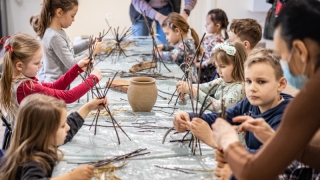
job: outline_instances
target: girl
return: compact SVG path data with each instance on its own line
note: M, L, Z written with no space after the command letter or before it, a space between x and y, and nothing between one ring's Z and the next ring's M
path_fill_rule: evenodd
M82 126L84 119L90 111L103 108L100 104L108 105L105 99L93 99L78 110L78 112L73 112L67 118L67 113L66 104L61 100L41 94L35 94L27 97L23 100L19 109L15 125L12 141L10 146L5 155L1 160L0 165L0 178L5 180L22 179L48 179L51 177L54 166L60 161L63 155L57 147L71 140L72 138ZM52 178L57 180L70 179L89 179L92 177L94 167L90 165L85 165L79 167L68 173L58 177Z
M45 52L45 58L43 58L43 63L44 65L40 75L40 80L46 82L53 82L61 76L66 73L68 69L69 69L85 56L80 56L76 57L75 55L85 50L88 46L88 42L86 41L74 46L73 47L63 28L67 28L71 25L78 10L78 0L44 0L42 5L42 9L40 15L31 17L30 22L37 34L42 40L44 46ZM102 44L98 43L94 52L94 54L101 52L102 48Z
M66 74L62 76L54 83L40 83L36 77L38 71L42 64L41 65L42 50L39 41L29 35L21 33L19 33L6 40L4 47L5 50L4 55L3 69L2 76L0 80L0 107L9 115L10 119L14 120L14 116L21 101L27 96L31 94L38 93L49 95L63 100L67 103L72 103L81 97L102 78L101 72L99 69L95 68L86 80L82 83L70 90L65 90L78 75L78 73L82 72L86 69L89 59L87 58L80 61L71 68Z
M225 41L224 43L220 43L215 46L212 58L217 68L220 78L214 80L208 83L200 84L199 89L199 100L200 104L202 104L207 93L211 93L209 94L213 97L208 97L205 103L205 108L209 103L213 104L208 109L214 112L221 112L221 99L224 99L226 108L232 106L243 99L245 95L243 91L244 75L244 69L243 65L247 57L247 53L245 47L242 43L237 41L232 43ZM179 81L176 85L179 93L186 94L190 94L189 87L187 83L183 81ZM192 88L192 94L195 100L196 99L198 89L194 85ZM217 86L210 92L208 92L212 86Z
M197 34L194 29L190 27L185 19L177 13L174 12L169 14L167 18L163 21L162 26L163 30L166 35L166 40L172 45L158 45L158 49L162 58L166 62L174 62L179 65L181 69L182 69L184 73L186 69L190 69L190 73L192 74L194 83L197 78L195 70L193 65L189 68L186 63L190 63L190 62L195 54L195 49L199 44L199 38ZM188 38L188 33L190 29L193 39ZM198 56L203 53L199 50ZM187 59L184 58L187 57ZM185 53L186 50L186 55Z
M208 12L208 13L206 17L206 28L207 32L212 35L210 35L205 37L201 45L204 48L205 54L203 58L203 61L201 65L201 69L200 82L208 82L217 74L215 70L217 68L213 65L215 64L210 63L210 58L213 52L214 48L217 43L221 43L224 39L228 39L227 29L228 23L229 25L228 19L226 14L223 10L219 9L213 9ZM195 62L195 66L200 69L200 62ZM201 61L201 59L198 60Z

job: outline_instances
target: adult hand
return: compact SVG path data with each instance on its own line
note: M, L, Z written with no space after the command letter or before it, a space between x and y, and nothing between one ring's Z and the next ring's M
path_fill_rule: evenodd
M219 163L225 164L226 162L224 158L224 154L222 150L216 148L215 151L215 160Z
M214 174L217 178L217 180L229 180L231 175L232 175L232 171L229 165L227 164L223 164L223 166L217 166L217 167L214 172Z
M240 142L239 141L237 133L233 127L225 120L221 118L217 118L214 124L212 124L213 136L214 140L215 138L216 145L224 151L228 148L228 146L236 142Z
M157 12L155 16L155 21L156 19L159 23L161 27L163 22L167 17L168 16L165 16L162 14L158 12Z
M177 132L185 132L188 128L189 130L190 118L190 117L188 113L183 111L178 111L175 116L173 121L174 127Z
M185 11L181 11L180 15L187 21L189 16Z
M91 63L93 65L94 64L94 60L91 60L87 57L81 60L77 63L80 68L84 71L86 71L87 67L88 67L88 63Z
M90 165L82 165L84 166L80 166L72 170L69 175L70 179L71 180L90 180L93 175L94 171L94 166Z
M249 116L240 116L233 118L233 122L243 123L239 126L238 132L244 131L248 131L253 132L255 137L261 142L264 143L275 134L275 132L266 121L262 118L260 118L254 119Z
M102 74L100 69L98 68L94 68L91 73L93 75L95 75L100 81L102 78Z
M95 55L101 52L102 51L102 47L103 43L101 42L96 42L96 45L94 50L93 55Z
M190 129L194 135L204 143L208 145L213 148L217 147L216 146L213 137L212 131L210 127L207 122L203 120L200 118L193 118L191 122Z

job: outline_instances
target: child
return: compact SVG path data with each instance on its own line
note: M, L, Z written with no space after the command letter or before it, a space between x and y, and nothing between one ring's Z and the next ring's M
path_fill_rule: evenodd
M6 40L4 47L5 50L4 55L3 69L2 76L0 80L0 101L1 109L8 113L11 120L10 121L14 120L14 116L21 101L27 96L31 94L38 93L49 95L63 100L67 103L72 103L80 98L102 78L101 71L97 68L95 68L86 80L82 83L70 90L65 90L76 77L78 77L78 73L83 72L86 68L90 60L87 58L80 61L71 68L66 74L62 76L54 83L40 83L36 77L38 71L41 66L42 49L38 40L28 34L18 33Z
M166 62L170 63L174 63L178 64L184 73L189 67L185 64L191 62L192 58L195 54L195 49L199 44L199 38L197 34L194 29L190 27L185 19L177 13L173 13L175 12L169 14L167 18L163 21L162 26L163 30L166 35L166 40L172 45L162 45L164 44L158 46L158 51L159 49L162 59ZM195 83L196 76L197 78L193 63L190 68L190 72L192 75ZM188 37L188 33L190 29L193 40ZM198 54L199 57L202 54L200 50ZM185 53L186 50L186 55Z
M229 25L228 19L226 14L223 10L219 9L213 9L208 12L208 13L206 17L206 28L207 32L212 35L210 35L205 37L201 45L204 49L205 53L203 60L201 69L200 82L204 83L205 82L209 82L211 79L214 73L216 68L215 68L214 64L210 63L210 58L214 50L215 44L223 42L224 39L228 39L227 29L228 23ZM200 62L195 62L195 66L200 69ZM201 60L201 56L200 59L198 60Z
M246 115L255 118L264 118L269 125L275 130L278 126L285 108L292 98L291 96L280 92L285 88L287 83L284 77L280 64L280 57L271 50L267 49L257 49L252 52L245 63L245 89L247 98L226 110L226 117L228 122L234 124L231 119L240 115ZM198 118L192 120L190 128L195 136L196 136L205 143L212 147L215 146L210 126L214 123L216 118L219 117L218 113L202 114L202 120ZM177 131L182 132L186 130L189 125L187 126L193 115L181 111L176 114L174 121L174 126ZM262 144L251 132L246 132L245 141L246 141L247 149L251 152L256 152Z
M244 75L243 64L247 58L247 54L246 50L244 46L241 42L234 42L230 44L227 40L223 43L220 43L215 46L212 58L213 61L216 65L220 78L214 80L210 82L199 85L199 103L203 104L206 94L210 93L211 97L208 97L205 102L204 107L206 107L210 102L213 106L209 106L209 110L216 112L221 112L221 99L225 99L226 107L234 106L233 105L242 100L245 96L243 91ZM183 94L190 94L189 87L187 83L183 81L179 81L177 84L178 93ZM192 88L192 96L197 100L197 89L195 85ZM212 86L217 86L210 91Z
M0 165L0 175L1 179L11 180L12 179L35 179L50 178L54 167L61 159L63 155L61 151L59 151L57 147L71 140L84 123L84 119L90 111L103 108L101 104L107 105L106 99L95 99L86 104L77 111L79 112L73 112L67 118L67 113L66 104L61 100L48 96L39 94L35 94L27 97L23 100L19 109L15 125L12 141L10 146L5 155L1 160ZM85 165L79 167L68 173L55 178L60 179L76 179L80 178L89 180L92 176L94 167L90 165Z
M88 42L86 41L74 46L73 47L63 28L67 28L71 25L78 10L78 0L44 0L42 5L42 9L40 15L31 17L30 21L33 27L37 34L42 40L44 46L45 56L46 56L43 60L43 72L40 76L40 80L46 82L53 82L55 81L64 74L74 65L86 56L80 56L76 57L75 54L78 54L88 48ZM101 52L102 48L102 44L98 43L94 52L94 54Z
M246 19L234 19L231 24L230 26L229 39L231 41L235 40L239 40L243 42L249 55L252 50L262 38L262 30L261 26L257 21L253 19L248 18Z

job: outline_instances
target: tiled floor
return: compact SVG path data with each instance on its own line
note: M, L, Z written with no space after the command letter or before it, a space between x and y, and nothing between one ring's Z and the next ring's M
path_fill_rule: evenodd
M286 89L285 88L284 92L290 94L294 96L298 93L298 90L294 89L292 86L288 85ZM0 126L0 141L2 145L2 140L5 128L4 126ZM1 149L1 145L0 147Z

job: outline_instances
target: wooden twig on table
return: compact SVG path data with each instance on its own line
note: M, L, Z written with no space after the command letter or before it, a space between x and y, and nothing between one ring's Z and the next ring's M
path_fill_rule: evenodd
M123 71L120 72L120 76L121 78L132 77L139 77L144 76L151 77L157 79L172 79L181 80L181 78L179 78L172 76L165 76L159 73L153 72L155 73L131 73Z
M112 162L116 162L122 160L130 158L147 154L151 153L150 152L140 153L143 151L147 150L147 148L141 148L132 152L122 155L116 156L112 158L104 159L106 160L101 160L94 162L66 162L69 164L90 164L96 167L100 167L108 164Z

